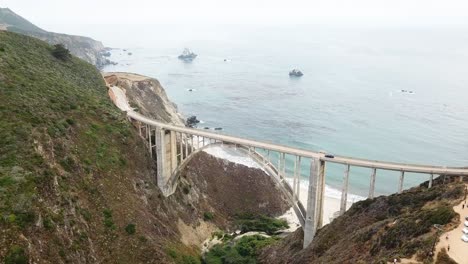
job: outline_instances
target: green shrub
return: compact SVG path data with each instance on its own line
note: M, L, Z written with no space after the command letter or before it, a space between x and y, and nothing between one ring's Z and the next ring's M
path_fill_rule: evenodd
M201 264L201 260L200 260L199 256L194 256L181 251L177 248L178 247L174 245L169 247L165 250L168 256L169 255L174 261L174 263L179 264Z
M65 61L69 60L72 57L69 50L62 44L56 44L55 46L54 44L54 48L52 51L52 55L58 59Z
M183 257L182 255L182 260L179 262L182 264L201 264L201 263L200 259L190 255L184 255Z
M112 215L112 211L110 209L106 209L103 211L104 219L104 225L108 228L114 230L116 229L116 227L113 221Z
M281 219L277 219L273 218L263 215L244 214L237 217L236 224L240 229L242 233L250 232L251 231L255 231L264 232L271 235L281 230L289 227L287 221Z
M428 212L427 217L429 222L433 225L435 224L444 225L448 223L454 218L456 214L453 210L453 209L447 206L441 206L443 207L438 207L434 210Z
M129 224L125 227L125 231L129 234L132 235L136 233L136 225L131 223Z
M203 217L205 221L208 221L213 219L214 218L214 214L211 212L204 212Z
M452 259L448 254L445 248L443 248L439 253L436 260L435 264L457 264L457 262Z
M69 118L67 118L66 121L69 125L74 125L75 123L75 121L73 119Z
M174 249L170 248L167 250L167 253L171 258L176 259L178 255L176 251Z
M43 225L45 229L49 230L53 228L53 224L52 220L48 217L45 217L43 221Z
M247 236L243 237L239 240L235 246L236 251L241 255L244 256L256 256L258 250L268 245L277 240L274 238L261 236L259 235L255 235L253 236Z
M15 212L15 223L19 226L23 228L24 228L28 225L32 224L33 223L35 219L35 215L34 212L30 211L28 212Z
M205 264L218 264L233 263L231 264L240 263L253 264L257 263L256 257L260 249L277 241L276 238L260 236L261 235L256 235L252 236L247 236L243 237L236 242L232 246L231 243L226 245L216 244L205 256Z
M25 251L22 247L16 246L12 246L14 247L11 247L7 254L5 258L5 264L27 264L28 262L28 257Z

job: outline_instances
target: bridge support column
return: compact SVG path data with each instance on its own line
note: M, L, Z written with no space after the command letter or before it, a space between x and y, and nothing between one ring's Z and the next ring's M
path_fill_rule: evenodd
M149 150L150 155L152 158L152 147L151 132L151 127L147 125L146 128L147 126L147 134L148 138Z
M181 133L179 133L179 152L180 160L180 164L182 163L184 159L183 150L183 134Z
M343 180L342 194L341 199L340 211L340 215L342 215L345 213L347 205L347 194L348 190L349 178L350 165L348 164L345 169Z
M433 174L430 174L429 185L428 183L428 188L432 188L433 184L433 180L434 176Z
M157 161L157 182L158 186L166 197L172 193L172 187L169 183L172 171L173 163L173 150L176 151L176 148L172 146L172 141L171 137L172 133L168 133L163 129L156 127L155 132L156 149Z
M312 241L317 231L320 227L322 223L324 195L325 177L325 162L318 159L312 159L311 164L309 179L308 196L307 204L307 208L304 231L304 241L303 245L305 249Z
M399 186L398 193L402 193L403 189L404 179L404 171L401 171L401 173L399 181Z
M285 180L286 178L286 166L285 153L281 153L281 174L283 179Z
M296 201L299 201L300 197L300 192L301 174L301 158L299 155L296 169L297 177L297 183L296 188L297 188L295 192L296 192Z
M293 180L293 184L292 188L293 194L293 200L295 201L297 200L297 196L296 192L297 188L297 161L298 157L296 155L295 158L294 163Z
M155 133L155 138L157 162L157 183L161 190L165 187L166 183L164 176L165 174L165 145L164 143L165 131L157 127Z
M368 198L372 199L373 197L374 199L375 189L376 172L376 168L373 168L370 181L369 196Z
M177 153L176 136L176 132L172 131L170 131L170 142L171 160L171 172L176 170L177 166Z

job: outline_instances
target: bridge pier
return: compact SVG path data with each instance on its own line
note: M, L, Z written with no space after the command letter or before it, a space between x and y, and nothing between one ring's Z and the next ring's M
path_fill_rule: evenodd
M325 162L319 159L315 158L311 160L311 165L309 179L308 197L307 204L307 210L305 222L304 233L304 238L303 245L305 249L312 241L318 229L322 226L323 210L325 179Z
M401 173L399 181L399 185L398 192L399 194L402 193L403 189L404 179L404 171L401 171Z
M171 171L177 170L176 169L178 165L177 162L177 150L176 139L176 135L175 131L170 131L170 149L171 165Z
M372 171L370 182L369 194L368 198L372 199L373 197L374 199L375 189L376 172L376 168L373 168Z
M347 205L347 195L348 191L349 179L350 165L348 164L345 169L343 180L342 194L341 199L340 211L340 215L342 215L345 213Z
M295 193L296 193L296 201L299 201L300 199L300 192L301 174L301 157L299 156L297 156L297 168L296 166L295 171L297 174L297 181Z

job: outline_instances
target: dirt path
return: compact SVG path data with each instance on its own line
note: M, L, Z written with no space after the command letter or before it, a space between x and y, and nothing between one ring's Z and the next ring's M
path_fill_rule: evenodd
M465 217L468 216L468 208L465 204L464 210L462 205L466 202L462 201L461 203L453 207L454 211L460 214L460 225L455 229L451 231L442 234L439 242L436 246L436 257L443 247L444 248L447 249L449 244L451 249L447 252L451 258L460 264L468 264L468 243L461 240L462 234L463 236L462 230L464 227Z

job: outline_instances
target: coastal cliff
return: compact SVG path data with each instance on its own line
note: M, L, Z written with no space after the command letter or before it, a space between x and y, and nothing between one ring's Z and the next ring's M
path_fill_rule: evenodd
M94 65L100 69L112 62L106 57L108 50L102 43L91 38L87 37L71 35L49 32L38 27L18 15L8 8L0 8L0 30L6 30L30 36L40 39L47 42L52 45L57 44L63 44L74 55Z
M131 107L145 116L168 123L175 125L184 126L184 121L181 114L177 110L177 106L169 100L165 91L158 80L144 76L132 73L103 73L104 78L109 86L116 86L122 89L125 93Z

